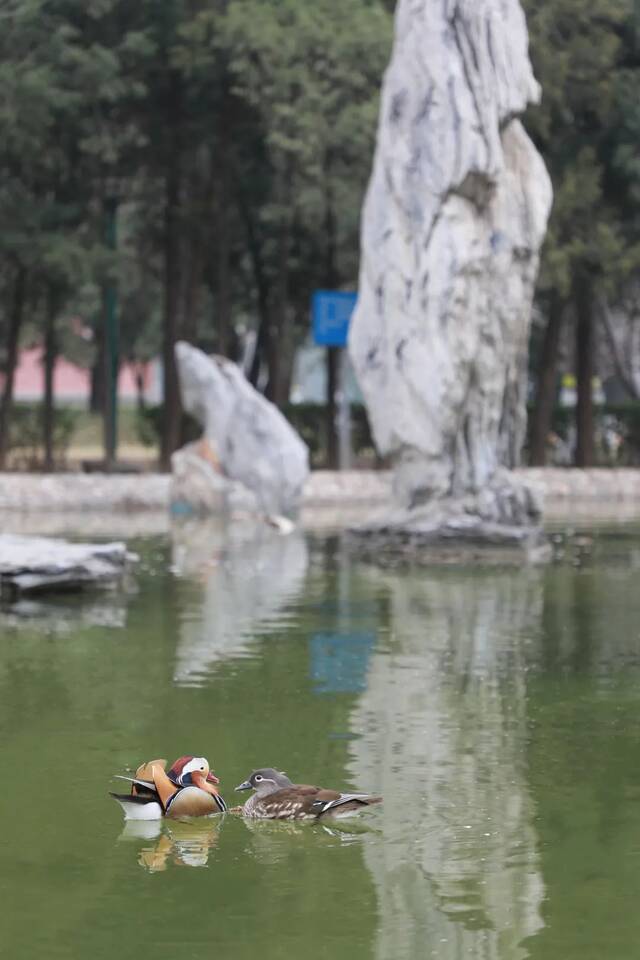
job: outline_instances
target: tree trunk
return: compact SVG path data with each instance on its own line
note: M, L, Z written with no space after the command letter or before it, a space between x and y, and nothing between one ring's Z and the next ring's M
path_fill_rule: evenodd
M53 472L55 465L54 444L55 409L54 386L54 377L57 354L57 347L55 325L57 310L57 299L54 289L50 288L47 301L44 346L44 391L42 424L43 430L43 442L44 454L43 467L46 472Z
M282 174L281 187L277 194L280 198L281 218L278 236L277 257L277 277L270 306L270 315L267 345L268 382L265 396L282 409L287 402L289 377L287 373L290 345L289 260L292 226L291 214L292 178L293 172L291 160Z
M260 312L259 323L256 338L255 348L248 376L248 380L254 387L258 387L262 366L262 362L265 352L269 334L269 319L267 302L260 304Z
M26 269L19 265L16 276L14 288L12 308L9 317L9 325L7 335L7 352L4 384L0 404L0 469L5 470L6 458L9 448L9 427L13 402L13 395L16 365L17 367L19 336L23 315L26 284Z
M576 311L576 364L577 386L576 424L577 436L575 463L577 467L592 467L595 461L593 399L592 386L594 367L594 330L593 318L594 314L593 295L590 283L583 279L577 283L574 293L574 299Z
M602 321L614 366L617 374L630 396L637 400L640 399L640 378L638 350L638 345L640 338L640 330L637 317L630 312L627 325L627 330L618 331L616 322L611 312L606 297L602 296L598 299L597 310L598 319Z
M163 344L164 388L164 418L161 451L161 466L165 471L170 469L171 455L177 449L180 439L181 407L175 349L175 344L178 338L181 283L180 278L180 184L181 177L180 100L179 78L172 72L170 103L167 120L171 133L170 153L165 184L164 245L164 321Z
M326 446L327 450L326 463L328 469L337 469L339 464L336 396L338 388L340 365L339 347L328 347L326 358L327 382L326 409ZM336 226L331 179L331 154L327 153L324 170L325 182L325 231L326 249L325 284L328 289L334 289L337 283L337 257Z
M197 345L199 332L198 328L199 312L204 270L209 244L209 230L203 225L209 222L213 201L214 182L216 177L215 162L210 151L200 153L188 175L191 182L191 196L188 212L188 226L183 259L184 289L181 337L192 345Z
M249 381L255 388L258 384L263 360L269 337L270 314L269 307L269 287L262 260L260 243L256 231L255 224L247 205L240 195L239 202L240 212L245 224L249 252L251 260L257 297L259 317L255 348L248 376Z
M103 369L104 373L103 422L104 467L106 472L112 473L117 457L118 395L119 353L119 332L117 310L117 294L116 277L108 276L103 287ZM117 222L118 200L113 196L106 196L104 202L105 226L105 238L110 251L115 255L117 248Z
M106 394L105 375L104 334L102 322L100 326L96 331L96 356L91 371L90 396L89 407L90 413L103 414L105 407L105 398Z
M327 443L326 462L327 469L338 469L338 446L336 393L337 395L340 360L340 347L328 347L326 360L327 376L326 421L326 439Z
M279 376L280 372L279 361L279 351L278 344L280 331L277 313L277 308L272 309L266 336L266 354L268 377L265 392L265 396L272 402L277 404L277 397L279 390Z
M286 358L288 347L290 319L289 314L289 267L288 260L290 237L290 224L288 214L280 228L278 260L278 273L272 302L270 306L270 316L267 341L268 384L265 392L268 399L281 409L285 406L288 398L287 393Z
M184 300L183 321L181 334L182 338L193 345L197 345L198 331L198 311L202 278L203 258L202 254L203 248L199 237L193 236L189 246L187 262L185 268L187 274Z
M145 382L145 364L137 363L134 366L134 373L136 389L136 407L139 413L143 413L146 409Z
M216 299L217 341L217 352L224 356L231 356L232 347L231 324L231 285L229 223L229 198L230 178L228 150L228 119L223 111L222 116L220 141L218 149L218 157L217 230Z
M553 295L550 302L548 316L539 364L535 406L532 417L530 460L531 466L545 466L547 457L547 441L551 430L556 394L558 352L564 305L558 297Z

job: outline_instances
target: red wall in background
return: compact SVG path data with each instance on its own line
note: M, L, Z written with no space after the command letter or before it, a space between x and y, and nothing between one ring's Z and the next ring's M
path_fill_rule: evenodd
M39 400L43 393L42 347L32 347L21 352L15 378L14 397L17 401ZM54 390L56 399L80 404L84 402L88 404L90 391L90 374L88 370L78 367L62 357L56 363L54 378ZM118 395L121 400L135 400L137 393L134 371L130 365L124 365L119 372ZM145 395L151 389L153 378L153 363L144 365L143 372Z

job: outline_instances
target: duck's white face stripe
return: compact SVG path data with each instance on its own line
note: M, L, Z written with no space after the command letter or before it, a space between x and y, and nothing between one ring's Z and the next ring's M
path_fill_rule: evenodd
M187 774L199 771L208 766L207 760L203 757L194 757L185 765L178 779L181 783L183 777Z

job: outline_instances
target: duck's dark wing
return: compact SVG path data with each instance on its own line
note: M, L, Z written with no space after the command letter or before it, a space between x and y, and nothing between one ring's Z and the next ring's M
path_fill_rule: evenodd
M150 802L158 800L157 794L154 796L148 796L125 794L119 794L109 790L109 795L121 803L127 803L136 806L143 806L149 804Z
M340 793L330 790L320 790L312 803L312 807L319 817L343 815L382 802L382 797L356 793Z
M115 775L113 779L118 779L126 781L132 784L132 795L148 798L158 799L158 792L154 783L146 780L119 775Z
M381 802L383 798L362 793L341 793L337 791L308 785L296 785L296 789L301 797L305 798L305 806L319 816L335 812L343 813Z

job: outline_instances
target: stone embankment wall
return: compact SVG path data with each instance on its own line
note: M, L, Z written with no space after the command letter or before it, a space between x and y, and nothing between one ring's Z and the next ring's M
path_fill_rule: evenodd
M6 511L41 512L89 511L94 512L132 512L168 510L170 476L159 474L128 475L70 474L43 475L0 473L0 526L2 513ZM604 507L619 502L637 500L640 508L640 469L605 469L573 470L549 468L545 469L523 469L517 472L547 501L555 505L592 502ZM362 508L378 506L388 501L391 494L391 474L384 471L316 471L310 475L303 497L303 507L341 506Z

